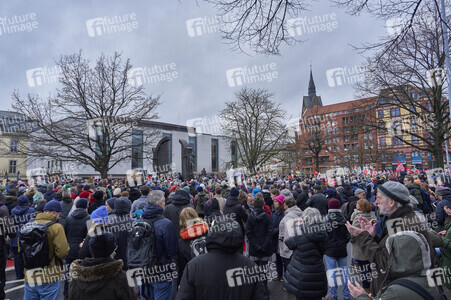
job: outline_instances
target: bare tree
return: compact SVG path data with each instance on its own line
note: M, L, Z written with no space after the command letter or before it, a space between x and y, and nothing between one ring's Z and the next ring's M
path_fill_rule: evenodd
M366 96L370 95L378 97L374 110L384 110L387 106L394 107L391 118L387 120L383 118L379 119L377 124L378 130L384 131L389 134L391 138L399 139L407 145L433 154L437 166L443 166L443 153L444 143L450 138L446 134L450 129L448 101L444 101L447 86L445 78L445 54L443 44L443 34L438 13L433 6L424 6L418 15L431 17L418 18L415 22L412 30L406 31L405 36L400 42L382 46L378 50L373 56L367 58L368 63L366 80L356 85L357 95Z
M306 10L308 6L307 1L303 0L295 0L291 1L279 0L257 0L253 1L241 0L206 0L212 3L217 7L218 11L224 25L222 28L223 37L233 45L233 49L246 52L245 48L249 48L257 53L274 54L279 54L279 47L284 42L291 45L297 42L289 33L289 26L288 19L300 16L302 12Z
M38 130L30 134L26 150L29 156L41 159L48 158L60 161L73 161L92 167L101 174L102 178L106 178L109 170L125 159L150 158L151 152L148 148L154 137L154 131L140 127L143 122L157 118L156 108L159 104L159 97L146 96L143 87L129 84L128 74L132 67L129 60L123 61L120 54L116 53L111 56L101 55L92 68L90 62L79 53L61 57L56 63L61 69L61 75L59 80L61 87L57 89L55 95L44 100L38 95L30 94L25 98L20 97L18 91L13 92L13 108L22 113L37 125Z
M222 130L230 136L234 137L237 143L239 162L254 174L257 173L257 169L268 163L273 158L279 154L288 140L288 130L282 121L285 115L285 111L271 99L274 95L267 90L261 89L251 89L244 87L235 94L236 100L225 103L225 108L220 111L220 116L223 121Z

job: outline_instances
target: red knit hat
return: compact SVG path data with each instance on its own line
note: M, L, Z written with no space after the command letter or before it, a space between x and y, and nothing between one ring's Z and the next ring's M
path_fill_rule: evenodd
M341 204L339 200L335 198L333 198L329 200L328 205L328 209L340 209Z

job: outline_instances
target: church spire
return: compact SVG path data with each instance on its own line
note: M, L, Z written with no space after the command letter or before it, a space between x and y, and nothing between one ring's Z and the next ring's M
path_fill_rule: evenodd
M310 78L308 90L308 94L311 99L315 96L316 96L316 89L315 84L313 79L312 70L312 66L310 61Z

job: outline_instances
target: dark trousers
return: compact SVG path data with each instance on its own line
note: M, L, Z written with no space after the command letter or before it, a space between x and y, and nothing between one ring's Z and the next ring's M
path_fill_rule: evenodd
M65 276L66 280L64 282L64 290L63 295L66 297L68 297L69 282L68 277L69 279L68 272L70 271L68 271ZM74 261L74 259L70 259L68 257L65 261L66 264L69 265ZM69 269L68 267L67 269Z
M5 290L6 276L6 254L7 256L6 251L0 244L0 300L6 299L5 298L5 293L4 288Z
M370 262L368 261L355 260L359 269L360 275L361 273L361 278L365 278L362 281L362 287L365 288L370 288L370 284L371 272L372 272Z
M17 279L23 279L24 277L24 267L21 256L19 255L18 251L18 247L11 247L14 255L14 264L16 276Z
M286 269L286 266L284 265L282 257L280 255L276 253L276 260L277 276L279 277L283 277L283 275Z

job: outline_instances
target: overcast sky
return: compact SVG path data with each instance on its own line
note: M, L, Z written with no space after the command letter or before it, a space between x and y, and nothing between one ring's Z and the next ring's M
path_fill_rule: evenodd
M0 42L2 46L0 95L3 110L11 109L11 92L17 88L22 95L29 93L37 93L44 97L55 90L58 84L45 82L38 76L43 73L30 71L27 79L27 70L54 66L54 60L62 54L72 54L82 49L85 56L93 61L103 52L109 54L117 51L130 58L133 65L138 68L167 65L171 64L169 72L177 72L177 77L170 82L166 80L152 83L136 79L137 84L143 83L147 93L155 95L162 94L162 104L158 109L160 121L185 125L187 120L202 117L213 118L223 106L224 101L232 100L242 81L241 73L227 70L257 66L261 69L266 65L276 77L271 80L247 84L253 88L265 87L275 93L275 98L293 117L301 113L302 96L307 94L310 59L312 63L317 94L321 96L325 105L354 99L352 85L326 75L327 70L346 67L350 69L363 63L363 58L349 46L373 41L388 33L384 23L366 15L353 17L324 0L313 2L309 10L302 15L312 21L315 16L335 14L335 24L321 24L334 27L329 31L309 33L310 27L296 27L294 34L308 41L301 45L281 47L281 56L251 56L230 51L230 46L220 39L220 33L210 33L193 18L215 17L216 11L212 5L199 0L197 6L193 0L127 1L41 1L2 1L0 16L10 19L20 15L23 26L30 26L31 32L8 32L1 26ZM128 15L130 31L108 33L96 18Z

